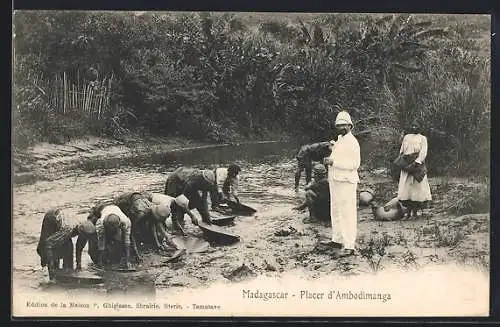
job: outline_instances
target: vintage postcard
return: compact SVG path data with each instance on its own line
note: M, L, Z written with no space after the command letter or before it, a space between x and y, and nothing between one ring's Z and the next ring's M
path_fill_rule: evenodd
M14 317L134 316L151 317L222 316L347 317L448 316L489 316L490 227L490 58L491 24L489 15L322 13L41 11L20 10L13 13L13 60L12 155L13 161L12 300Z

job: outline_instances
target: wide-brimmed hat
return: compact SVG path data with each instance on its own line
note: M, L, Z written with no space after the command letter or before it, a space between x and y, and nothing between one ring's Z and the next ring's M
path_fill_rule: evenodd
M189 203L189 199L184 195L182 194L178 196L175 199L176 204L182 208L187 209L188 209Z
M152 213L155 218L160 221L164 221L170 216L171 212L171 211L170 207L164 204L157 204L152 207Z

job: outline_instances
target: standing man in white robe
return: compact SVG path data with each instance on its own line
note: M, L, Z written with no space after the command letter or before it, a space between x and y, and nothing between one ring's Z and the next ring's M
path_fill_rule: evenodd
M332 226L332 245L337 248L341 248L340 255L345 256L353 255L354 251L357 233L357 185L359 181L358 169L360 165L360 147L358 142L351 132L353 125L350 115L344 111L338 113L335 123L336 128L339 133L337 141L331 141L332 145L332 154L324 160L329 167L328 176L330 191L330 206Z

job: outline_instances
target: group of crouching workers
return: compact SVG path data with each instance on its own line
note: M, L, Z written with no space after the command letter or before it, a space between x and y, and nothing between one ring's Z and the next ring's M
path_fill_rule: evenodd
M81 270L82 254L84 248L88 243L88 253L93 263L101 268L116 266L126 269L131 269L132 256L139 262L141 258L137 244L149 244L158 250L179 249L173 241L173 234L186 235L184 229L184 218L187 213L193 224L199 225L198 219L192 210L196 209L204 223L211 224L208 200L209 195L212 209L229 200L239 202L237 193L241 168L237 165L233 164L228 167L220 167L212 170L181 167L170 174L166 182L164 193L144 192L131 192L122 194L110 200L102 202L91 208L87 219L73 224L68 224L64 211L59 208L49 210L44 216L37 251L40 257L42 267L48 266L50 280L54 279L55 275L60 268L60 261L63 260L63 270L73 270L74 248L72 238L77 237L75 253L76 259L76 271ZM170 216L174 233L167 233L166 222Z

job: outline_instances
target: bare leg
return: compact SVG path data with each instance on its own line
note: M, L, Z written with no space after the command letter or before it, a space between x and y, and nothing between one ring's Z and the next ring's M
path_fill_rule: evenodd
M163 223L162 222L158 222L152 226L152 231L154 236L154 240L157 250L167 250L165 246L163 245L163 241L164 241L171 247L176 250L178 250L178 249L177 245L173 242L171 237L169 236Z
M312 162L310 161L306 164L305 168L306 176L306 184L309 184L311 182L312 178Z
M73 270L74 266L74 262L73 251L74 248L72 240L70 240L64 245L63 254L63 269L68 270Z
M309 190L310 191L307 191L305 195L306 197L306 201L308 209L309 209L310 217L309 217L311 221L317 221L318 219L316 211L316 207L315 204L317 196L316 195L314 192Z
M173 215L172 213L172 224L175 232L179 232L183 235L185 235L185 233L179 221L184 218L184 213L182 210L178 209L178 211L177 209Z
M138 261L142 261L142 257L139 252L138 250L137 243L134 235L132 231L130 238L131 238L131 244L132 250L134 253Z
M303 167L299 164L296 170L295 175L295 191L297 192L299 188L300 179L302 170L303 170Z

